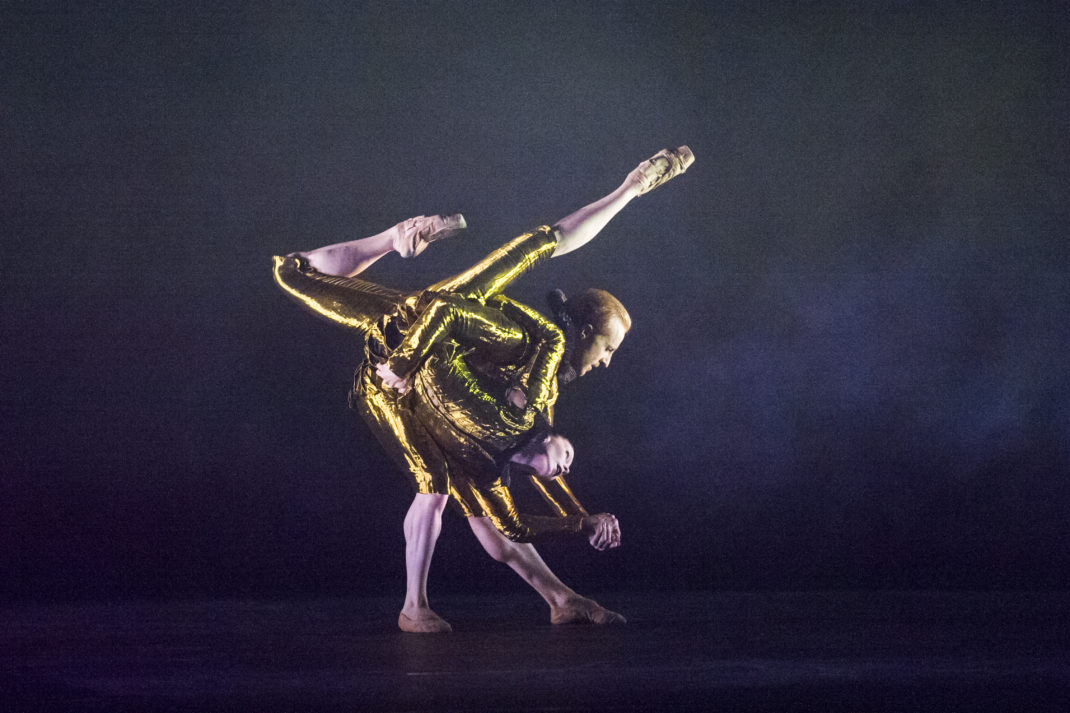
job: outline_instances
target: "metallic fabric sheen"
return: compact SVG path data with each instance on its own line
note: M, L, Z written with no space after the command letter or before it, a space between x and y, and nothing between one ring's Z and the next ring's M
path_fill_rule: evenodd
M518 513L508 486L502 483L500 457L539 422L550 423L557 394L556 373L564 352L564 336L559 328L537 312L500 294L511 282L552 255L557 243L552 229L544 225L505 244L475 266L420 293L407 294L360 279L327 276L311 268L300 257L276 257L274 275L281 288L311 311L361 332L366 337L365 360L356 370L350 401L398 466L411 475L418 493L448 493L466 516L486 516L511 540L528 541L554 533L578 533L586 513L562 478L547 482L531 478L556 515L549 517ZM382 385L374 366L384 361L396 375L411 377L412 387L404 396ZM510 387L520 387L527 399L527 408L517 408L505 396Z

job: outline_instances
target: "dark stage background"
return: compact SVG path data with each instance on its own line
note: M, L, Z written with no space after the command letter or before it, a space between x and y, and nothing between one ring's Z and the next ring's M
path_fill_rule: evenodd
M1062 3L891 3L877 10L798 2L760 11L708 3L243 3L6 3L0 14L0 205L6 257L2 266L2 472L0 480L0 593L9 598L403 592L401 521L410 493L344 405L360 343L353 335L302 312L270 280L270 255L375 233L413 214L464 211L470 231L413 261L385 258L370 271L371 279L413 289L461 268L527 227L555 220L616 187L633 166L662 147L688 143L698 159L687 175L632 203L593 244L526 278L512 294L540 307L549 288L605 287L625 301L636 324L612 366L562 390L558 423L578 448L573 485L586 505L621 517L625 545L602 555L577 542L549 544L543 553L565 580L586 591L667 588L1065 588L1070 558L1070 427L1068 225L1070 26ZM512 591L523 585L482 553L459 517L448 516L432 572L433 592Z

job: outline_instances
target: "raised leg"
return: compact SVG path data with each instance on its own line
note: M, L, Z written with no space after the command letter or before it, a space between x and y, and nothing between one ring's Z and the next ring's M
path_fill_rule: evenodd
M688 147L683 146L675 150L663 150L634 169L620 186L607 196L576 211L557 222L554 226L557 233L558 244L552 257L558 257L581 247L592 240L632 199L649 191L686 171L695 158Z
M468 521L473 532L486 551L492 558L509 566L545 600L551 609L551 622L555 624L574 623L592 623L596 624L625 623L624 616L605 609L592 600L583 597L567 586L550 570L532 544L513 542L500 533L487 517L469 517Z
M450 236L467 226L462 214L451 215L419 216L408 219L374 236L334 244L297 254L306 258L311 266L325 275L352 277L362 272L379 259L392 251L396 251L403 257L413 257L419 254L433 241Z
M404 530L406 542L406 567L407 581L405 602L399 617L399 626L402 630L417 633L447 632L452 630L449 624L435 613L429 606L427 591L427 582L429 569L436 542L441 531L441 517L449 496L440 494L416 494L404 521Z
M558 244L552 257L558 257L581 247L592 240L631 200L639 195L639 185L629 179L607 196L576 211L557 222L554 227L557 232Z
M362 272L379 259L393 250L394 228L373 236L334 244L298 254L306 258L311 267L326 275L351 277Z

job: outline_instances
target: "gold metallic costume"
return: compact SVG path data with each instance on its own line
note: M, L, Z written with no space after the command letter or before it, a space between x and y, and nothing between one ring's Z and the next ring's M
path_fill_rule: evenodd
M502 456L540 421L550 424L557 395L557 370L565 350L562 331L535 311L501 294L515 279L552 255L557 244L552 228L542 226L507 243L467 271L411 295L360 279L329 276L315 270L299 257L275 257L275 279L284 290L314 312L364 333L366 358L356 370L349 404L361 413L378 440L399 467L412 476L416 492L448 494L466 516L486 516L512 541L529 541L552 533L578 533L586 513L561 476L547 484L532 476L531 480L555 513L554 517L519 513L501 473ZM404 395L384 386L374 367L384 361L393 373L411 378L412 388ZM517 408L504 395L513 386L520 388L528 399L526 408Z

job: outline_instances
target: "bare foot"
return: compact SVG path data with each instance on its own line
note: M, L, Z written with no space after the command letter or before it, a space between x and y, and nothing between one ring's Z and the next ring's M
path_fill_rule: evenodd
M582 597L568 600L564 605L551 608L551 623L555 625L564 624L590 624L601 625L626 623L625 617L618 613L606 609L593 600Z
M398 625L401 630L410 633L445 633L452 632L452 626L429 608L414 610L408 614L404 610L399 614Z

